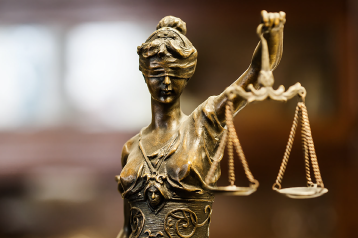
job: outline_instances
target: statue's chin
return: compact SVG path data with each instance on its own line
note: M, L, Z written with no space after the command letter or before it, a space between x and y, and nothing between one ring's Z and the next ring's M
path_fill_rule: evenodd
M167 98L161 97L158 99L153 99L156 101L162 104L173 104L175 102L175 98Z
M153 200L149 202L150 204L153 208L157 207L160 203L160 200Z
M176 98L172 95L168 96L161 96L159 100L160 102L165 103L172 103L175 99Z

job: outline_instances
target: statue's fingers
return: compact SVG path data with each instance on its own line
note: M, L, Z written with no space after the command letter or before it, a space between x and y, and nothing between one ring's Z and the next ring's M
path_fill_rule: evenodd
M268 26L269 22L269 16L266 10L262 10L261 13L261 19L262 23L266 26Z
M282 11L279 12L280 17L280 21L283 25L286 21L286 13Z
M273 13L274 17L274 26L278 26L280 22L280 14L278 13Z
M268 13L269 15L269 22L268 27L272 28L271 27L273 26L275 18L275 15L272 13Z

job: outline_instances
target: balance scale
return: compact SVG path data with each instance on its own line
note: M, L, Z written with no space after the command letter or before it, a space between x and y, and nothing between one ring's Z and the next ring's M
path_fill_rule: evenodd
M283 158L276 180L272 187L273 190L290 198L299 199L305 199L318 197L328 192L328 189L324 187L319 168L308 117L307 109L305 105L306 90L300 83L296 83L286 91L282 85L276 90L273 89L274 79L272 72L269 67L269 57L267 41L264 37L264 24L260 24L257 29L257 33L262 42L262 59L261 70L258 78L258 82L262 87L256 90L252 84L248 85L248 91L245 91L242 87L235 85L230 86L227 91L227 101L225 114L227 126L227 130L225 130L217 151L213 158L213 162L206 178L205 177L206 188L216 194L236 196L248 196L257 190L259 183L254 177L251 172L244 154L233 123L233 105L232 100L235 95L239 95L248 102L261 101L268 99L284 102L296 96L300 98L295 113L294 118L285 152ZM307 187L299 187L281 188L281 185L291 151L298 123L301 123L302 148L304 153ZM222 158L226 145L228 146L229 165L228 170L230 186L211 186L215 172ZM243 166L246 176L251 184L247 187L241 187L235 186L234 147ZM315 180L315 184L311 178L311 166Z

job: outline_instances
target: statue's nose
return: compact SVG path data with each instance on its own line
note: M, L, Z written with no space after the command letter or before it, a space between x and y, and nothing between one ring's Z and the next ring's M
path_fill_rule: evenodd
M171 81L169 76L165 76L164 83L164 84L168 85L171 84Z
M156 198L155 197L155 193L152 193L152 199Z

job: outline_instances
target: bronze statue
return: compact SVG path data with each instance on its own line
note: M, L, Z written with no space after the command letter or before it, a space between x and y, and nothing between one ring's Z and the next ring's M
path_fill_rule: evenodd
M132 237L187 237L198 238L209 237L209 229L214 193L206 188L211 185L215 185L220 176L220 168L216 169L209 184L204 181L213 162L212 158L218 149L226 125L225 108L228 99L226 90L218 96L212 96L200 105L189 115L185 115L180 109L180 96L195 71L197 60L197 51L186 36L186 24L181 19L171 16L167 16L160 21L157 28L137 50L139 57L139 68L143 75L151 96L152 120L150 125L144 128L124 145L122 153L122 172L117 178L119 191L124 199L124 226L117 238ZM285 13L268 13L263 10L261 14L269 55L269 70L274 70L278 65L282 56L283 44L283 30L285 22ZM249 84L253 84L255 88L259 88L258 77L261 69L262 45L260 41L254 52L250 66L232 85L236 85L246 89ZM238 93L230 96L233 109L235 113L245 106L246 102Z

